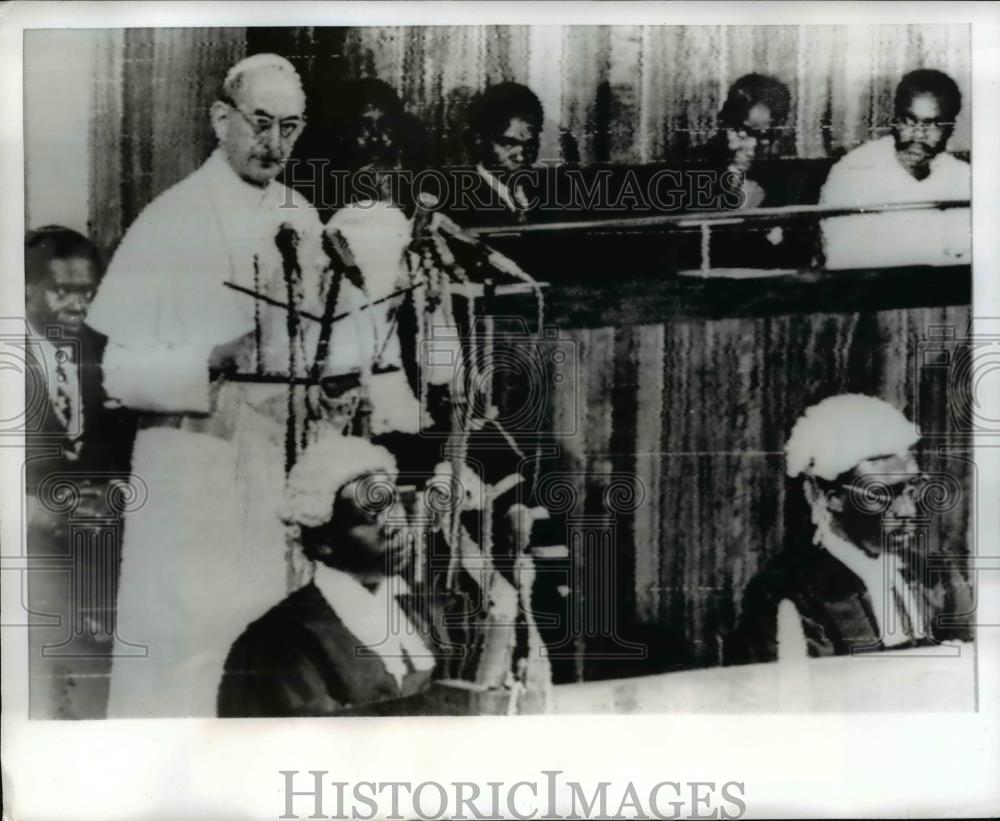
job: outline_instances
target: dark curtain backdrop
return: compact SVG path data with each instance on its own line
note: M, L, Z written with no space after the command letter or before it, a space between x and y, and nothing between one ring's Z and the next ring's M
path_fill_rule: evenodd
M969 97L969 31L967 26L911 25L906 26L520 26L106 30L99 34L92 141L92 233L108 249L151 198L198 166L212 147L207 112L228 66L246 54L270 50L286 55L298 66L314 101L343 77L376 76L391 84L428 129L430 162L441 165L463 163L462 123L468 99L487 84L509 79L529 84L541 98L546 112L541 157L559 160L565 134L572 137L582 162L643 163L667 160L707 140L730 82L751 70L772 74L788 84L793 99L788 134L783 147L786 155L813 158L834 155L884 131L890 120L893 88L901 75L914 67L935 67L949 72ZM970 148L968 104L961 116L950 148L964 152Z

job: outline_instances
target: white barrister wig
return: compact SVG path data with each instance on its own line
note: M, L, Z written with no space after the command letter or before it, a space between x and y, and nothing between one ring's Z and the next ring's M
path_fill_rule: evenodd
M794 426L785 448L787 476L794 477L801 475L813 476L830 481L865 460L905 452L920 439L920 429L892 405L878 398L860 394L845 394L827 398L807 409Z
M397 473L396 463L389 451L362 438L345 436L327 431L308 446L298 459L287 479L282 518L286 523L309 527L317 527L330 521L336 495L343 486L356 479L372 473L384 473L394 477Z
M239 83L242 76L246 73L266 68L273 69L291 74L301 84L301 77L290 61L280 55L272 53L261 53L252 55L241 60L231 67L227 73L223 85L223 89L227 94L231 94L235 86Z

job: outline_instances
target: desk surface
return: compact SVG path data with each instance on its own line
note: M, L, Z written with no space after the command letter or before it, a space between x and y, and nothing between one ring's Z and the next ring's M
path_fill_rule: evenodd
M758 713L803 712L940 712L975 711L977 702L974 645L962 644L852 656L693 670L633 678L562 685L554 687L554 714Z
M547 293L547 317L561 327L602 327L657 322L671 319L745 317L818 313L838 313L972 304L971 267L965 266L949 267L917 267L829 272L807 271L757 279L706 279L676 276L623 279L610 277L604 282L590 280L580 284L561 282L555 274L546 277L552 284Z

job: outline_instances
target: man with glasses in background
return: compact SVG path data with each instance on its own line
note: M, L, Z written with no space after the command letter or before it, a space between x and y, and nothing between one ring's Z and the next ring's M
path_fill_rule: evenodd
M541 182L537 163L544 118L542 105L535 93L526 86L511 81L488 86L470 102L465 138L468 152L475 169L453 170L447 191L432 192L437 196L444 194L449 201L448 213L460 226L503 226L523 224L537 212L537 190Z
M830 397L807 409L795 424L785 448L787 475L800 482L815 528L813 545L792 545L769 562L746 586L736 635L730 639L730 662L769 661L785 657L839 655L969 638L968 627L957 623L971 616L972 602L968 586L955 566L941 570L928 564L926 517L921 517L927 482L912 450L921 437L918 428L893 406L877 398L854 393ZM789 629L788 620L796 616L802 627Z
M276 511L284 483L284 455L289 388L280 382L234 380L234 371L297 376L309 347L288 331L288 311L231 288L230 283L284 304L296 297L302 309L319 313L320 223L314 208L302 197L276 181L304 127L306 100L299 75L288 61L274 54L258 54L241 61L227 73L220 97L210 108L210 123L219 144L205 164L150 203L125 234L94 301L88 322L109 339L103 361L107 395L140 414L132 465L133 480L147 501L127 515L117 615L119 637L138 646L137 657L115 657L108 713L110 717L212 715L226 651L247 622L287 593L284 529ZM297 282L276 239L280 230L288 239L302 276Z
M854 208L890 204L969 200L971 193L971 172L969 164L945 151L963 101L955 80L938 70L921 69L906 74L896 89L894 109L895 120L890 134L855 148L833 166L820 194L821 206ZM827 268L856 268L913 265L954 265L971 263L971 216L968 208L951 208L946 210L908 211L828 218L822 222L823 246Z

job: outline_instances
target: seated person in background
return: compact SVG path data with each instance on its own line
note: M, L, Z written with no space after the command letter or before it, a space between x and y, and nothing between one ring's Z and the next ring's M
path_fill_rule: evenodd
M955 81L941 71L922 69L907 73L896 88L894 110L895 120L891 134L856 147L833 166L821 192L820 205L835 207L855 207L897 203L920 203L945 200L968 200L971 194L970 165L945 151L961 106L961 94ZM830 218L822 222L823 243L827 269L912 265L950 265L971 263L970 211L964 207L955 209L871 214Z
M794 427L785 449L789 477L802 477L802 487L816 527L813 546L792 545L766 565L747 585L729 661L750 662L809 656L838 655L969 637L966 626L944 629L936 615L971 615L971 593L956 567L936 574L928 571L927 556L918 552L921 542L916 531L923 478L912 450L920 437L917 427L890 404L870 396L852 394L830 397L809 408ZM798 613L802 629L779 617L779 610Z
M298 528L304 553L315 565L314 579L249 625L230 650L218 696L218 715L224 717L327 716L342 708L414 694L428 687L436 664L429 627L419 616L420 608L410 608L409 587L400 575L409 559L406 542L388 528L403 521L387 504L395 498L386 485L395 481L396 465L388 451L363 439L331 434L309 446L289 474L284 515L287 523Z
M773 77L753 73L741 77L733 83L718 116L719 131L694 154L713 174L712 186L702 189L692 204L697 210L733 210L784 205L801 201L802 192L793 190L798 183L794 174L772 165L769 174L761 166L761 161L788 155L788 150L782 150L782 131L790 110L790 94L786 85ZM811 260L815 243L815 229L806 223L797 223L793 233L788 226L774 221L756 221L734 226L720 226L713 229L710 245L699 248L700 255L708 251L708 260L698 259L702 268L740 268L773 269L806 267ZM682 267L693 267L686 253Z
M721 175L714 191L717 201L714 207L720 209L753 208L770 204L768 193L754 175L755 161L772 155L789 112L790 96L787 86L775 78L754 73L739 78L730 88L725 102L718 116L719 130L697 153L697 158L709 163Z
M475 178L464 180L450 194L450 214L460 225L493 226L522 224L526 221L532 198L532 173L538 158L540 135L543 125L543 108L537 96L526 86L510 81L487 87L474 101L469 112L467 139L470 156L475 165Z

